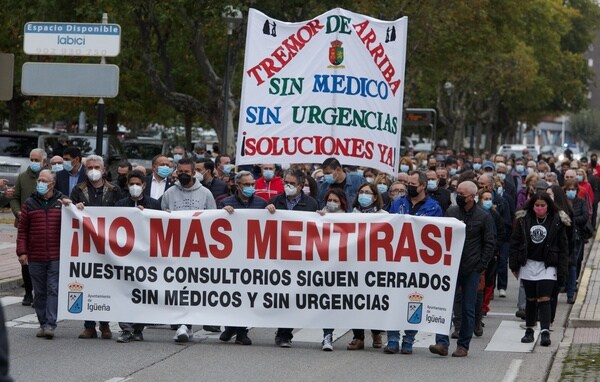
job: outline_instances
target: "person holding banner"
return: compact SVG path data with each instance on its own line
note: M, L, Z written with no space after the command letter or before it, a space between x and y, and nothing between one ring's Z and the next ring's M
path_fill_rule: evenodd
M283 181L281 177L275 176L275 164L263 164L260 166L262 173L262 177L258 178L256 182L256 196L260 197L266 201L270 200L271 198L275 196L283 193L284 187Z
M235 195L230 196L224 199L220 202L219 207L225 210L230 214L234 213L235 209L264 209L268 203L264 199L257 196L255 186L256 182L251 172L247 171L239 171L235 177L236 191ZM228 342L235 334L236 338L235 343L243 345L251 345L253 341L247 336L248 331L247 327L235 327L227 326L219 338L221 341Z
M77 185L71 192L70 199L76 204L77 208L83 209L86 206L105 207L110 206L114 206L119 197L120 192L118 187L105 180L103 176L105 170L103 158L97 155L90 155L86 158L85 165L87 176L87 180ZM84 339L97 338L96 321L84 321L84 329L78 338ZM100 321L101 339L112 339L112 334L108 322Z
M305 179L305 175L303 171L290 168L284 174L284 194L277 195L270 200L265 208L271 213L275 213L277 209L283 210L306 211L316 212L318 208L318 204L316 200L303 192ZM276 333L275 344L280 347L287 348L291 347L291 341L293 337L293 328L278 328Z
M467 357L470 343L473 334L475 319L475 313L477 294L481 273L486 269L488 263L494 254L495 247L494 224L492 216L474 202L478 191L477 185L471 181L465 181L458 184L456 197L457 205L449 207L446 216L458 219L466 224L466 235L461 258L457 280L456 290L460 295L461 301L462 322L456 349L452 354L453 357ZM430 352L443 356L448 356L449 338L448 334L436 334L436 344L429 347Z
M177 164L177 180L174 186L165 191L161 200L161 208L166 211L191 210L197 210L216 209L216 204L213 196L211 192L199 182L195 179L195 162L190 158L184 157ZM192 325L180 324L174 337L175 342L188 342L193 336ZM209 327L210 331L214 331L214 327Z
M358 188L365 182L365 178L361 176L353 174L346 174L339 161L335 158L332 157L325 160L322 165L323 172L325 181L319 186L317 201L319 202L319 206L323 208L325 204L324 196L328 189L331 188L337 187L342 189L346 195L347 200L355 200L358 192Z
M40 328L35 337L53 339L55 330L57 326L58 298L61 222L61 206L70 202L60 191L55 190L56 176L49 170L41 170L37 179L36 189L23 204L20 211L16 250L19 261L23 266L28 264L34 292L34 305L40 326Z
M529 343L534 341L534 328L539 317L541 332L540 346L550 346L551 296L556 283L559 279L566 280L569 260L566 227L571 225L571 221L567 213L558 209L550 196L547 192L537 192L531 197L522 210L515 215L517 222L511 240L509 258L509 266L514 276L522 281L525 290L526 300L526 331L520 342Z
M428 184L428 176L430 172L426 173L420 171L416 171L409 174L408 191L408 195L397 200L394 200L390 209L390 213L408 214L418 216L422 216L439 217L443 216L442 209L436 200L427 194ZM388 341L387 345L384 349L384 353L389 354L394 354L400 352L403 354L412 354L413 350L413 346L417 332L416 330L405 330L400 349L399 340L399 330L392 330L387 332Z
M354 213L382 213L387 214L388 212L383 209L383 199L376 185L372 183L364 183L360 188L352 206ZM353 329L353 339L347 346L347 350L360 350L364 349L364 329ZM371 332L373 348L381 348L383 345L381 331L373 329Z

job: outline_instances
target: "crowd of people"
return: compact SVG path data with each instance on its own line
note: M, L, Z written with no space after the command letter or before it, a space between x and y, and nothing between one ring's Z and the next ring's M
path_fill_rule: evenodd
M170 156L158 155L152 159L152 169L146 169L126 161L120 162L111 182L102 157L94 155L83 158L78 147L66 147L60 156L49 158L42 149L32 149L29 168L19 175L14 188L7 188L5 181L0 181L0 203L10 203L18 227L17 254L22 267L25 290L24 305L34 305L40 325L38 337L53 338L56 324L61 207L73 202L81 210L89 206L119 206L168 210L199 210L221 208L232 214L238 209L266 209L273 214L278 210L312 211L322 215L332 213L388 213L435 217L453 217L466 223L466 234L456 286L452 335L438 334L429 351L447 357L451 337L457 339L457 347L452 356L463 357L468 355L471 337L483 335L482 320L490 310L490 301L495 297L506 298L510 270L520 285L516 316L525 320L526 330L521 342L533 342L535 325L540 322L540 345L550 346L550 332L560 291L566 293L568 303L574 304L585 245L594 232L600 195L600 167L596 154L576 160L567 153L563 162L551 155L532 156L525 149L519 157L488 154L476 155L439 149L431 153L408 153L400 159L399 174L386 174L371 168L343 165L334 157L317 164L271 164L235 166L230 156L209 154L201 144L189 152L177 145ZM385 345L381 330L371 329L372 346L390 354L412 354L416 331L388 331ZM113 338L108 322L86 321L79 338ZM246 327L225 327L219 339L249 346L252 342ZM143 323L120 323L119 342L142 341ZM278 328L275 335L276 346L291 347L293 328ZM193 337L192 325L178 324L171 327L176 330L174 341L187 342ZM346 349L359 350L365 348L365 329L353 329L353 337ZM323 351L333 351L333 329L323 329ZM219 331L220 327L204 326L206 330Z

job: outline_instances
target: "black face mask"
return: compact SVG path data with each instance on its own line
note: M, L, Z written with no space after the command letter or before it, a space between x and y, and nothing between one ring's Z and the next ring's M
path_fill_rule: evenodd
M437 167L435 166L430 166L429 169L431 171L436 171Z
M457 205L462 208L464 208L466 205L466 197L462 195L457 195L456 198Z
M411 198L414 197L418 196L419 193L417 189L417 186L409 185L407 187L407 192L408 194Z
M178 179L180 183L182 186L186 186L189 185L192 179L192 177L188 174L183 173L178 175Z
M120 187L123 188L126 186L127 182L127 175L118 175L117 182Z
M595 168L597 165L597 160L591 160L590 164L592 168Z
M439 178L438 186L442 188L446 186L447 182L445 178Z

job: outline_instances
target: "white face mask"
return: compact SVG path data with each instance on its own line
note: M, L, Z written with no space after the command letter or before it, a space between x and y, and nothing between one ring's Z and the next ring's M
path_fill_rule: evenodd
M295 196L297 193L297 188L294 186L289 184L284 186L284 189L286 196Z
M95 182L101 179L102 175L102 174L99 170L95 169L94 169L87 171L87 175L90 180L90 181Z
M134 198L138 198L142 193L143 189L142 190L142 186L138 185L131 185L133 186L129 186L129 191L130 195Z
M202 182L204 179L204 177L202 173L197 171L196 170L195 177L198 182Z

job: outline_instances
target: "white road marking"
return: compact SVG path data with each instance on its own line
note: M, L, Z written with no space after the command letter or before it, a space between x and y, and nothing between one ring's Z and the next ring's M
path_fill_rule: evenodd
M6 327L26 328L30 329L31 328L35 328L35 329L39 328L39 323L37 317L35 313L29 314L6 322Z
M125 378L119 377L115 377L105 381L106 382L123 382L132 380L132 378Z
M520 339L525 334L524 330L520 327L521 322L515 321L509 321L503 320L495 332L492 338L485 349L485 351L493 351L512 352L527 353L532 352L540 332L536 330L534 334L534 341L531 343L521 343Z
M518 376L518 373L523 360L517 359L513 359L510 364L502 380L502 382L510 382L515 381Z
M19 303L21 302L23 298L21 297L9 296L5 296L7 297L1 297L0 299L0 303L1 303L3 307Z

